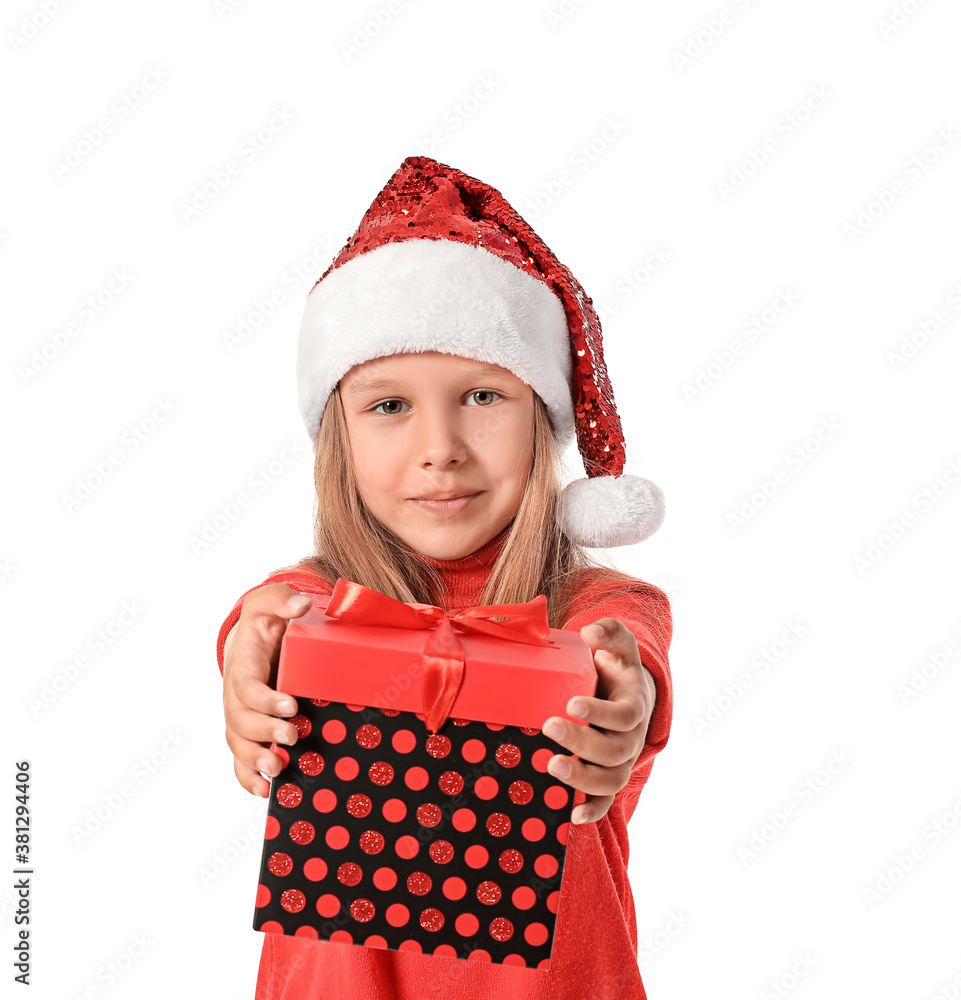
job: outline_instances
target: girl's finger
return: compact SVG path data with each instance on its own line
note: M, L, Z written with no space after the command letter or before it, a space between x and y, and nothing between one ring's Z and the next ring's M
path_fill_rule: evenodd
M246 739L227 728L226 733L226 741L237 762L252 773L262 772L272 776L278 774L282 768L283 762L278 755L260 743Z
M586 795L585 801L574 809L572 813L571 822L577 824L596 822L602 818L607 813L614 801L615 795Z
M268 743L273 742L292 746L298 738L298 729L290 722L286 722L272 716L248 709L238 702L233 702L225 708L225 716L228 728L238 735L251 741Z
M225 690L228 688L238 703L251 710L264 715L291 716L297 712L297 702L293 695L276 691L256 676L241 669L231 670L225 683Z
M631 763L625 763L615 766L601 766L556 754L548 762L548 771L559 780L590 795L615 795L627 782L631 769Z
M235 757L234 762L235 775L242 786L250 793L265 798L269 796L270 784L256 771L245 764Z
M595 664L603 670L611 672L615 675L627 664L640 662L636 639L629 629L619 621L611 618L604 618L581 628L581 637L595 652ZM595 631L595 627L601 627L604 631L602 635Z

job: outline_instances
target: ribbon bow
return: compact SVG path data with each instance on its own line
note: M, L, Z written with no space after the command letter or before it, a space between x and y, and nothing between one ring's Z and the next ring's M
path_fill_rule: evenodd
M549 637L546 596L542 594L527 602L496 604L447 610L433 605L401 601L344 578L338 578L325 612L329 616L356 624L433 630L426 640L422 653L422 697L425 722L429 731L436 734L446 720L462 683L465 671L464 647L454 628L534 645L549 646L556 645ZM509 620L496 621L498 616Z

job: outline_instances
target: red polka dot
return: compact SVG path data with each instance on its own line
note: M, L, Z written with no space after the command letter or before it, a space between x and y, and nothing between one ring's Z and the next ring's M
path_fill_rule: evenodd
M513 905L517 908L523 910L529 909L536 903L536 895L532 889L528 886L519 886L513 892L511 898Z
M465 862L472 868L478 869L482 867L487 863L489 856L487 849L480 845L475 844L466 849L464 855Z
M269 749L278 756L281 761L282 767L285 768L288 766L290 759L290 755L286 748L273 742Z
M440 808L436 805L432 803L423 803L417 809L417 819L420 824L426 827L433 827L438 825L442 818L442 814Z
M567 805L570 797L568 791L565 787L558 785L552 785L544 792L544 802L549 808L556 809L560 809Z
M505 728L503 724L498 724L487 722L486 725L489 730L495 731L499 731Z
M388 891L394 888L397 883L397 876L395 871L389 867L381 867L374 872L373 881L375 887L382 891Z
M291 825L289 832L290 839L296 843L303 846L312 842L315 836L315 828L309 821L297 821Z
M511 822L508 816L503 813L493 813L486 819L486 827L488 831L492 836L503 837L511 830Z
M405 783L410 789L419 791L427 786L429 779L428 773L424 768L419 766L415 766L408 769L405 775Z
M495 881L485 880L478 885L476 892L477 899L482 903L486 905L492 905L496 903L501 899L502 891Z
M387 943L383 936L379 935L371 935L363 942L366 947L386 949L387 947Z
M351 711L356 712L363 711L367 706L360 704L344 703L346 708L347 708Z
M365 724L358 729L355 735L356 742L361 746L368 749L372 749L379 745L381 741L381 733L377 726L369 724Z
M482 949L475 949L467 956L471 960L487 963L492 963L492 958L490 953Z
M309 776L315 776L321 773L324 767L324 760L321 754L312 751L308 751L300 755L298 762L299 769L305 774Z
M381 708L380 711L382 715L386 716L393 717L398 715L400 710L394 709Z
M465 807L455 811L451 818L453 826L460 832L467 832L473 829L476 824L476 816L471 808Z
M269 858L267 864L268 869L273 875L282 877L287 875L292 871L293 863L292 858L288 854L281 852L275 852Z
M559 865L557 860L554 856L547 854L543 854L538 856L534 863L534 869L537 874L543 878L550 878L554 876L558 870Z
M408 923L410 916L409 910L404 904L396 903L388 907L385 914L388 922L395 927L399 927Z
M480 739L468 739L462 747L462 754L465 760L469 762L475 763L483 760L486 755L486 746Z
M489 800L495 797L498 791L498 784L496 780L489 776L483 776L476 780L474 787L474 791L477 796L484 800Z
M546 904L549 911L556 914L559 901L559 891L556 890L547 897Z
M306 897L302 891L295 889L288 889L283 892L280 900L282 908L291 913L297 913L304 909L306 902Z
M351 944L353 943L353 936L347 931L342 929L333 932L330 936L330 941L335 942Z
M285 783L278 788L276 798L278 804L286 808L294 808L300 805L303 798L303 792L298 786L292 783Z
M359 840L359 844L362 850L368 854L375 854L380 852L383 848L385 844L385 838L379 832L372 830L368 830L363 833Z
M372 764L368 770L368 776L373 783L379 786L384 786L388 784L393 780L394 774L393 768L388 762L379 761Z
M404 835L397 839L395 846L395 850L399 857L409 859L415 857L419 851L420 844L415 837L408 835Z
M533 788L527 781L519 780L512 783L509 788L508 793L511 800L517 804L526 804L532 801L533 795Z
M499 865L505 872L513 874L521 870L524 863L523 855L518 851L513 849L509 849L502 852L499 858Z
M403 951L421 954L423 950L420 943L411 939L405 939L398 947L398 951Z
M308 700L310 700L313 705L320 707L325 707L330 704L330 700L316 699L312 698Z
M548 937L548 929L543 923L535 922L530 924L525 928L524 935L526 941L533 946L539 946L545 943Z
M259 884L257 889L256 900L256 909L267 905L270 901L271 897L271 893L268 887L262 884Z
M546 826L543 821L536 817L532 817L523 822L521 830L526 840L535 841L542 839L546 831Z
M304 876L311 881L319 881L326 877L328 870L328 866L324 860L320 858L311 858L304 863L303 870Z
M298 738L305 738L311 731L312 725L309 719L302 714L298 713L292 717L290 717L288 721L295 725L298 734Z
M511 921L503 917L493 918L489 926L489 932L492 937L499 942L503 942L509 939L513 934L514 929Z
M445 880L443 884L443 892L446 897L452 900L459 900L465 896L467 888L465 881L459 877L454 876Z
M562 845L567 845L569 833L570 826L570 822L565 822L557 829L556 836L558 842Z
M338 719L330 719L322 726L322 735L324 740L330 744L336 744L342 742L346 735L346 728L343 722Z
M301 925L295 932L294 936L308 939L317 940L319 937L318 931L314 928L308 925Z
M372 801L366 794L358 793L354 793L348 799L346 805L347 811L353 816L357 818L363 818L370 814L372 807Z
M464 788L464 779L457 771L446 771L438 780L438 785L442 792L448 795L456 795Z
M541 970L547 971L550 967L550 959L543 959L537 964L536 969Z
M540 748L533 753L531 757L531 762L536 770L545 773L547 772L547 765L551 758L555 755L555 751L548 748Z
M424 895L431 890L432 881L426 873L422 872L414 872L409 875L406 882L408 891L415 895Z
M274 933L283 934L283 927L278 921L266 921L258 930L270 933Z
M376 912L376 908L372 901L365 898L361 898L353 901L350 905L350 912L352 917L359 922L368 922L373 918Z
M440 839L431 843L429 850L430 857L437 863L443 864L449 862L454 856L455 852L453 846L446 840Z
M439 759L445 757L450 753L451 747L451 742L448 737L438 734L433 734L427 740L425 746L428 753L433 757Z
M407 813L407 805L402 799L396 798L391 798L386 801L382 808L382 812L385 819L389 822L399 822L404 819Z
M273 816L268 816L266 821L265 834L265 839L274 839L279 833L281 828L278 820Z
M408 753L412 751L416 745L416 738L410 730L403 729L394 733L391 740L393 748L399 753Z
M515 953L509 955L504 958L502 964L513 966L526 967L526 963L523 957Z
M495 754L495 757L498 763L505 767L513 767L520 763L522 756L521 751L513 744L506 743L499 746Z
M349 886L355 886L362 880L363 872L360 866L353 862L345 862L339 866L337 873L338 880L343 884Z
M455 928L460 935L467 937L476 934L479 927L479 921L475 915L471 913L461 913L455 920Z
M457 953L453 946L448 944L441 944L434 949L432 953L434 955L446 957L457 957Z
M344 756L337 761L334 767L336 775L342 780L347 781L351 781L355 779L359 772L359 764L355 758L348 756Z
M349 833L345 827L339 825L335 825L328 828L325 833L325 839L328 846L334 849L343 849L349 843L350 837Z
M521 731L522 732L528 735L537 735L542 731L538 728L520 727Z
M458 718L450 718L449 722L450 721L456 726L462 726L469 725L471 720Z
M325 788L320 788L313 796L312 803L315 810L322 813L329 813L337 806L337 796L331 789Z
M425 930L433 932L439 931L444 926L444 915L438 908L429 907L421 912L419 919L420 926Z
M341 906L340 901L336 895L330 894L324 894L319 897L317 901L316 908L319 914L324 917L334 917L340 910Z

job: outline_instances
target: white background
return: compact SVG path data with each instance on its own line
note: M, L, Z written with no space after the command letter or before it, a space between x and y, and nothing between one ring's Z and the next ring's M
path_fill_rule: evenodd
M4 463L1 606L7 645L2 706L3 870L12 870L14 760L32 761L34 997L252 997L262 935L250 927L266 805L237 784L225 739L215 635L236 597L274 570L310 553L313 471L293 386L296 337L305 296L404 156L425 152L497 187L577 276L600 310L631 471L655 480L667 494L667 521L650 541L611 553L620 567L666 588L674 604L674 726L629 828L643 976L651 998L949 998L961 993L959 701L959 368L961 111L957 45L961 11L947 0L730 3L625 3L453 5L436 0L350 3L17 3L3 8L2 393ZM12 874L0 879L4 980L12 980ZM231 158L242 166L223 188L213 180ZM267 129L260 152L248 159L249 137ZM184 214L206 184L209 204ZM109 119L98 145L84 135Z

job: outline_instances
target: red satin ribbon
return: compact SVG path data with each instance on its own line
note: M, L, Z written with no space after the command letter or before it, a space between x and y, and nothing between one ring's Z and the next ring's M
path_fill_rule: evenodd
M541 646L556 646L549 636L546 596L542 594L527 602L478 606L447 610L433 605L400 601L350 580L338 577L325 612L329 616L356 624L433 630L426 640L422 655L422 696L425 722L429 731L436 734L446 720L462 683L465 671L464 647L454 628ZM505 616L509 620L495 621L491 619Z

